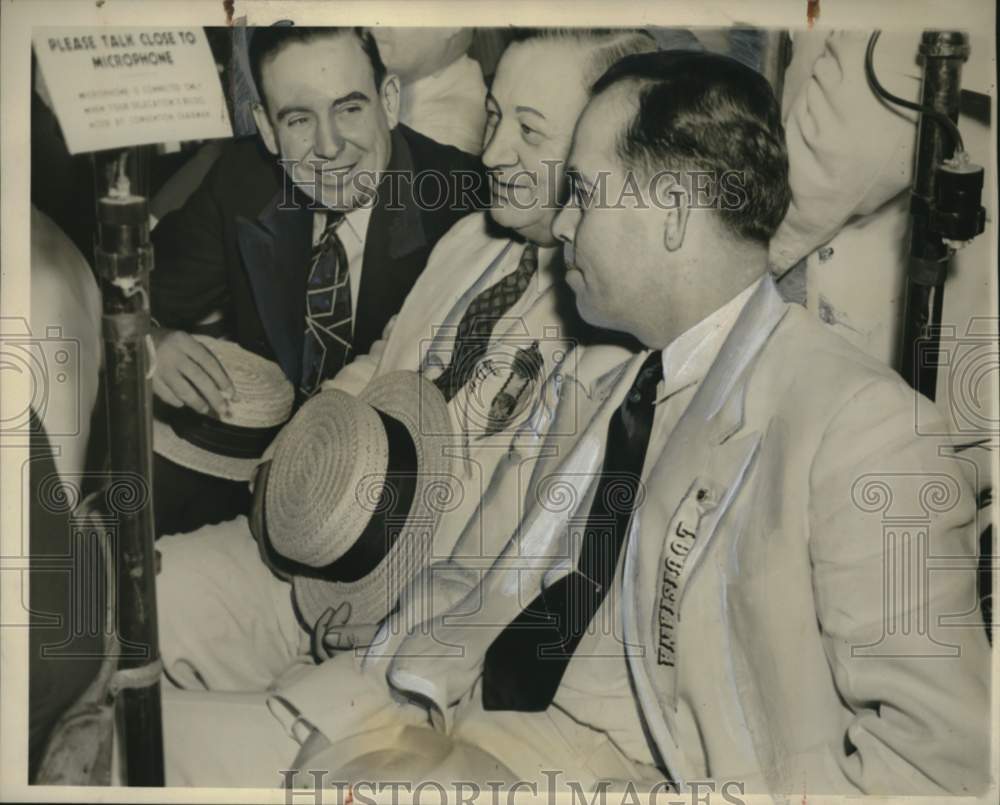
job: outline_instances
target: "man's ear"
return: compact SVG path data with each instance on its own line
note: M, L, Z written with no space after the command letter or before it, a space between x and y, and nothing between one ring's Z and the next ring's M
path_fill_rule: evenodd
M400 111L400 81L397 75L389 73L384 79L380 91L380 99L387 118L390 129L394 129L398 124Z
M664 233L664 246L669 251L675 251L680 248L683 243L690 209L690 197L686 189L679 182L670 188L672 204L665 210Z
M267 113L262 104L256 103L252 105L252 112L257 128L264 143L269 152L274 155L279 155L279 150L275 134Z

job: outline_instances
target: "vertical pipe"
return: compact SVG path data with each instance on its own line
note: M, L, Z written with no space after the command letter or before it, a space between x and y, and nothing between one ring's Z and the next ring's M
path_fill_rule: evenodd
M118 697L118 713L126 781L129 786L164 786L163 744L158 659L158 629L156 613L152 484L152 431L151 398L146 341L149 330L149 272L152 267L152 251L149 243L148 204L145 195L145 156L137 149L129 149L113 161L98 165L98 232L95 253L102 289L110 467L115 476L135 479L127 488L111 486L108 503L119 518L117 553L118 582L117 627L122 648L119 669L133 672L133 686L126 687Z
M955 145L948 133L928 115L921 115L917 141L915 175L911 197L911 224L910 255L904 301L902 335L899 355L900 373L911 386L932 400L936 392L941 317L945 280L951 251L930 228L929 223L935 191L938 164L953 155ZM920 48L924 64L921 104L942 112L957 123L959 108L962 64L967 60L970 50L966 33L952 31L924 31Z

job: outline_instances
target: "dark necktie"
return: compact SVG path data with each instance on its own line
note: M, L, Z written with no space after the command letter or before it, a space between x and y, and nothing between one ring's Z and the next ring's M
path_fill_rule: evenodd
M608 429L605 457L592 506L589 512L576 569L537 596L492 643L485 656L482 684L483 704L485 710L543 711L551 704L572 655L612 585L619 556L631 519L652 426L657 383L662 379L662 353L656 350L647 357L624 401L611 418Z
M314 393L324 379L334 376L348 361L352 347L352 304L348 260L342 243L336 230L344 220L344 213L329 212L326 226L313 250L307 281L302 376L300 392L307 397Z
M497 321L503 317L523 294L537 269L537 245L529 243L524 249L517 269L477 295L467 308L458 325L451 362L444 372L433 382L449 402L471 377L479 360L485 353Z

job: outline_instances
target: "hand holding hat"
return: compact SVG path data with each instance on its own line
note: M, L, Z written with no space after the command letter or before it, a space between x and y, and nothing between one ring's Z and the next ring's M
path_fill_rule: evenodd
M205 474L237 481L247 481L267 448L291 415L294 399L294 389L278 365L229 341L198 335L188 337L221 367L229 379L233 391L218 417L191 407L171 408L167 406L157 407L153 427L155 452L174 463Z

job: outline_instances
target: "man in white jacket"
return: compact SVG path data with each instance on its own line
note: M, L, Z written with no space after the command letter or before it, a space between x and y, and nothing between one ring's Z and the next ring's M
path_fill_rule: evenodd
M576 194L556 220L580 312L589 322L630 332L652 351L631 361L590 430L609 439L594 441L585 433L565 461L535 470L540 484L581 477L571 506L541 505L500 560L455 610L403 644L388 670L390 685L418 695L454 739L486 746L507 767L530 774L530 758L516 756L539 718L558 711L611 736L630 758L649 750L663 773L682 786L705 779L760 794L979 794L988 775L989 650L975 593L975 501L962 470L933 437L915 435L914 417L941 417L892 372L780 297L768 273L768 242L789 205L788 165L777 104L764 80L732 60L710 55L657 53L625 58L600 80L577 127L569 167ZM591 549L577 547L573 530L589 529L615 444L615 418L648 399L643 373L661 371L653 396L632 523L605 544L617 561L616 580L588 605L565 609L561 590L587 591ZM631 184L641 189L625 207L596 203ZM606 680L628 678L634 699L599 689ZM739 175L738 204L728 199L724 178ZM501 715L515 740L494 740ZM462 645L461 656L441 656L450 645Z

